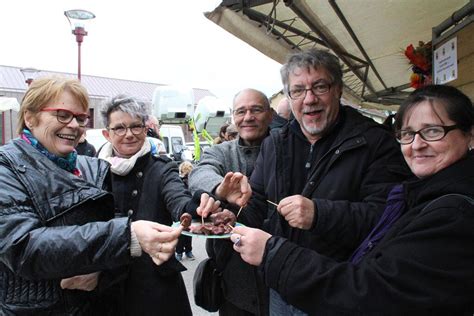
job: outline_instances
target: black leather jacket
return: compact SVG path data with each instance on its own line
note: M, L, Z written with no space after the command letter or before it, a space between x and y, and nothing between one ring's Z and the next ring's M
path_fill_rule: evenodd
M87 308L95 293L75 290L61 290L60 279L112 268L128 263L130 259L130 232L127 218L113 219L114 207L112 195L106 191L109 179L108 163L94 158L79 156L77 164L83 176L78 177L58 167L33 147L19 138L0 148L0 314L43 315L68 315L89 314Z

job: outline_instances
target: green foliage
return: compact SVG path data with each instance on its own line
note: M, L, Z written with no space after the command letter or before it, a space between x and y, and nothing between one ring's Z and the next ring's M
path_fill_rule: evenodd
M195 127L194 119L192 117L188 122L189 127L193 132L194 148L194 152L193 157L194 155L194 161L199 161L200 159L201 154L200 141L200 137L201 137L207 141L212 147L213 143L213 139L205 129L203 129L199 134L197 131ZM197 119L199 119L200 114L199 113Z

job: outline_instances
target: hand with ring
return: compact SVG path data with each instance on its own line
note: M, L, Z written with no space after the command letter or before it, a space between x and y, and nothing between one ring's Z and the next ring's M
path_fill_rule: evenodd
M131 228L135 233L142 249L144 251L150 255L155 264L159 265L168 260L174 255L175 248L177 244L179 235L180 235L183 228L181 226L174 228L154 222L141 220L131 223Z
M272 237L271 235L261 230L242 226L238 226L233 229L231 237L231 241L235 244L233 247L235 251L239 252L243 260L248 263L252 265L258 266L262 261L265 248L267 240Z

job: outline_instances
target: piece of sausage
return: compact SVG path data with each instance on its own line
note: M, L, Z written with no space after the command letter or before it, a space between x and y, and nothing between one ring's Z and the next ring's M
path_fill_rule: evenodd
M180 224L185 228L183 229L188 230L191 224L192 218L192 216L188 213L183 213L180 218Z
M221 212L215 213L209 216L214 225L217 226L222 224L225 225L229 225L234 226L236 221L236 217L234 213L226 209Z

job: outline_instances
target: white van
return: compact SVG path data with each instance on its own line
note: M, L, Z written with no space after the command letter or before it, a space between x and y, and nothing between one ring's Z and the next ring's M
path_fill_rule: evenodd
M180 125L162 125L160 128L160 135L162 136L162 140L166 149L166 155L171 158L178 161L181 160L189 160L192 155L188 153L188 150L185 143L184 133ZM98 129L88 129L86 132L86 140L96 148L97 152L107 141L102 134L102 128Z
M186 153L188 150L186 146L184 134L181 126L179 125L163 124L160 128L160 135L166 149L166 153L169 157L179 161L191 156Z

